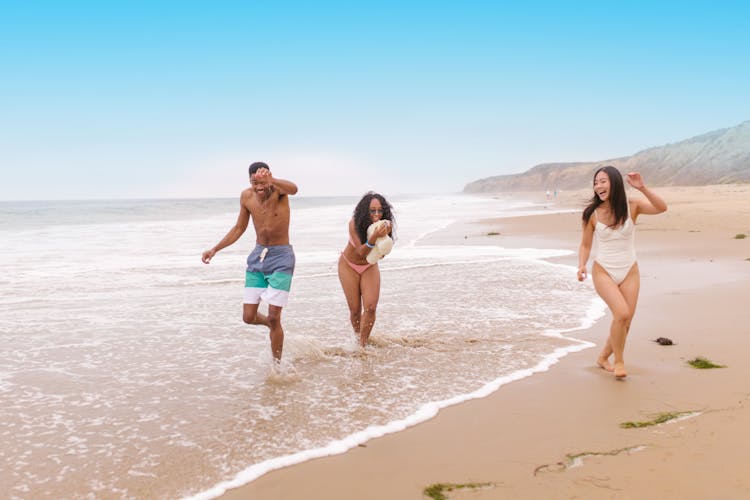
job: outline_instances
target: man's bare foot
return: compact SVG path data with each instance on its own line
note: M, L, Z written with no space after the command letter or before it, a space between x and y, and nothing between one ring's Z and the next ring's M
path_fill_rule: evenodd
M601 368L609 372L613 372L614 371L614 367L609 363L608 359L600 357L597 360L597 365Z
M621 379L625 378L627 375L627 373L625 369L624 363L615 363L614 368L614 374L616 378Z

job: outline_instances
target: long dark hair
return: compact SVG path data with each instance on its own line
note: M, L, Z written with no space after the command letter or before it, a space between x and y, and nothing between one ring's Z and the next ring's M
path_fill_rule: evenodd
M614 222L610 227L615 228L621 226L626 222L628 215L628 204L625 192L623 179L619 170L612 166L608 165L599 168L594 175L594 182L599 172L604 171L608 176L610 183L609 202L614 215ZM587 224L597 207L603 203L595 191L593 196L584 210L582 218L584 225Z
M369 211L370 203L373 198L377 198L380 202L383 210L382 218L391 221L391 230L389 234L394 239L396 221L394 217L392 207L384 197L380 194L370 191L365 194L355 207L353 214L353 218L356 232L359 237L361 242L367 241L367 230L371 222Z

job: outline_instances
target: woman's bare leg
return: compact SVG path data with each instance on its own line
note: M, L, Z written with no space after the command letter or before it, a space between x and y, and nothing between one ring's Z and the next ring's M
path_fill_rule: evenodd
M373 265L362 274L360 280L360 289L362 298L363 310L362 319L360 329L360 344L364 347L368 340L376 318L376 311L379 299L380 285L380 274L378 265Z
M628 318L625 324L625 337L626 338L629 333L630 327L636 310L640 286L640 276L638 266L636 262L631 269L625 279L619 286L619 288L628 306ZM623 338L623 351L624 349L625 340ZM617 370L615 374L617 375Z
M597 361L599 365L606 369L609 364L607 360L610 349L614 357L613 373L616 377L623 378L627 375L624 362L624 351L625 343L635 304L632 308L620 288L599 264L594 263L592 270L592 275L596 291L608 306L613 316L608 340ZM633 285L626 282L635 280L639 282L638 271L635 265L622 284L629 291L628 295L632 298ZM635 290L637 298L637 286Z
M614 368L609 361L609 357L612 355L613 351L610 341L609 337L608 337L597 359L597 365L606 370L610 372L614 372Z
M358 336L360 333L362 299L360 291L360 275L353 270L347 263L342 256L339 257L338 274L340 282L342 286L350 313L350 321L354 331Z
M630 309L630 321L626 324L628 332L637 306L640 284L640 276L637 262L631 269L626 278L620 285L619 287Z
M619 286L620 290L628 305L630 312L630 318L627 322L626 327L626 336L629 331L636 308L639 292L639 287L640 283L638 266L636 262L626 278ZM613 350L609 336L597 359L597 364L604 369L613 373L614 369L608 358L613 354Z

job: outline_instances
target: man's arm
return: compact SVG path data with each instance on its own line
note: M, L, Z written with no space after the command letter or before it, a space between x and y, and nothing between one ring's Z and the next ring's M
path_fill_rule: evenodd
M271 183L280 195L295 195L298 191L297 185L292 182L287 180L272 178Z
M234 243L240 238L247 228L249 223L250 213L245 204L245 200L246 196L244 192L241 198L241 205L239 214L235 224L222 239L219 243L212 248L203 252L202 255L202 261L206 264L208 264L215 254L222 249Z
M267 182L281 195L292 195L296 194L298 190L297 186L293 182L286 180L274 178L269 169L261 168L254 173L251 177L251 181Z

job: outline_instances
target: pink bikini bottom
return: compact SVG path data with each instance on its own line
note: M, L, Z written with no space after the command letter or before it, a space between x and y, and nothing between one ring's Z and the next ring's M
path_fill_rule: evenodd
M368 264L356 264L352 263L343 253L341 255L345 261L354 271L360 275L366 271L367 269L373 265L373 264L366 263Z

